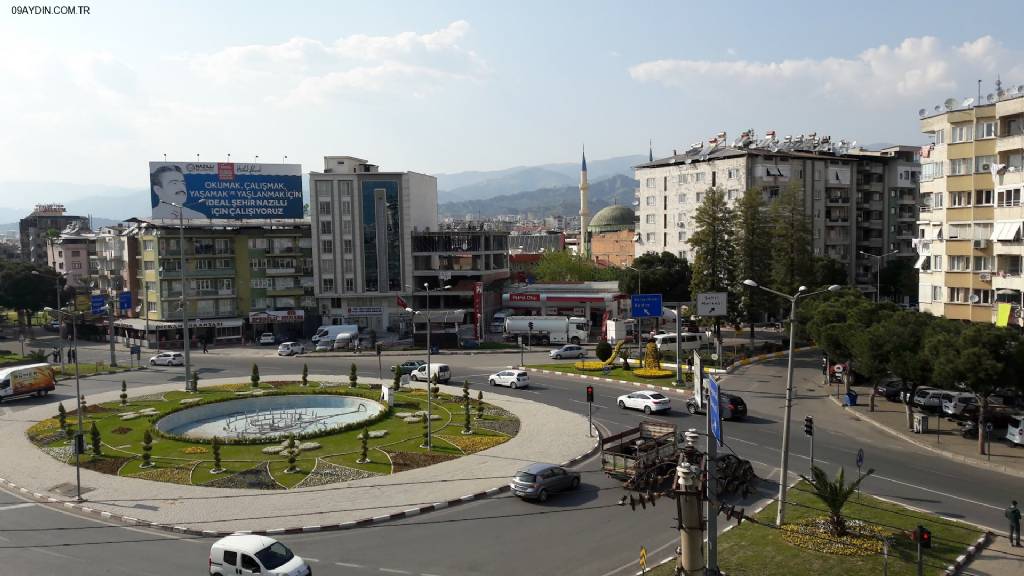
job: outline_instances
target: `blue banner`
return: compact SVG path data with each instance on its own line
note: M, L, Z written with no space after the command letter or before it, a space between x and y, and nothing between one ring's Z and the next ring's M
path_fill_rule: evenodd
M720 407L720 400L719 385L711 374L707 375L709 392L708 414L709 416L709 431L717 441L719 446L722 446L722 437Z
M663 312L662 307L662 294L633 294L631 297L631 313L633 318L650 317L661 317Z
M132 295L130 291L124 291L119 294L119 308L123 311L132 309Z
M90 298L91 313L95 315L103 314L104 310L103 309L106 305L106 297L102 295L92 295Z
M156 219L178 219L179 215L185 219L249 220L274 219L300 219L304 217L301 164L258 164L203 162L150 162L150 173L152 216Z

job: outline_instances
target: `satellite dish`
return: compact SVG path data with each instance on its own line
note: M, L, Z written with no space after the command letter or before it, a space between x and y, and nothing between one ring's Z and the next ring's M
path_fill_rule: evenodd
M956 101L952 98L948 98L944 101L943 106L944 106L946 110L953 110L956 104Z
M857 141L855 140L851 142L849 146L851 148L856 148L857 146Z
M926 115L927 111L925 108L921 108L920 110L919 108L919 116L921 116L922 117Z
M990 93L986 96L986 100L990 103L994 101L995 99L995 95L991 93Z
M1009 96L1010 95L1014 95L1017 94L1017 88L1015 87L1010 87L1008 91Z
M934 111L937 112L941 110L941 106L940 105L936 105L934 108Z
M1015 172L1016 172L1016 167L1012 166L1009 166L1007 170L1012 173Z
M974 97L970 97L965 99L962 103L962 107L966 108L971 106L975 101Z
M969 300L973 305L973 303L977 303L980 299L978 295L976 294L972 294L969 299Z
M1018 94L1024 94L1024 85L1018 85L1016 89Z

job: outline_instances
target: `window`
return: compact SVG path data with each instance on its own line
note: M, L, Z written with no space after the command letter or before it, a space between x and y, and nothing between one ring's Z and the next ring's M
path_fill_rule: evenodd
M646 217L646 223L649 224L655 224L656 222L656 215L654 214L647 214Z
M648 232L645 237L647 242L654 242L655 238L655 234L651 232Z
M353 241L350 239L344 239L343 242L343 253L347 254L351 254L353 250Z
M324 259L320 261L319 272L322 274L331 274L335 271L334 260L328 259Z
M268 239L264 238L250 238L248 241L248 245L249 249L254 250L266 250L268 245Z
M149 260L148 260L144 262L144 270L150 271L155 270L155 261Z
M942 302L942 286L932 286L932 298L931 298L933 302Z
M948 302L957 303L965 303L968 301L969 289L965 288L950 287L948 290Z
M250 556L243 554L241 557L241 568L249 571L256 572L260 571L260 567L256 560Z
M342 200L342 215L350 215L352 211L352 205L351 200Z
M950 175L962 175L969 174L971 170L971 159L967 158L963 158L959 159L950 159Z
M330 221L320 221L320 233L322 234L329 235L333 233L333 223Z
M352 278L345 278L344 281L344 285L345 291L350 292L354 291L354 279Z
M993 223L975 223L973 229L973 234L972 239L977 240L987 240L992 237L993 229Z
M702 202L703 197L703 193L699 192L695 193L695 202L699 204Z
M347 235L351 235L352 231L353 225L351 220L344 220L342 223L342 230L343 234Z
M974 289L972 292L972 304L986 305L992 303L992 291L985 289Z
M933 258L932 266L932 270L937 271L942 271L942 255L936 255L931 258Z
M822 191L819 189L815 189L813 193L813 199L816 201L820 201L822 198Z
M322 284L321 288L322 292L333 292L335 285L333 278L322 278Z
M975 190L975 199L974 204L978 206L985 205L993 205L993 190Z
M271 278L251 278L251 287L257 289L266 289L270 288L271 284Z
M970 256L948 256L948 271L970 271Z
M687 233L684 231L679 231L678 234L678 241L683 242L687 241Z
M934 179L943 177L943 162L927 162L922 164L921 169L921 181L929 181Z
M332 182L328 180L316 180L315 183L315 188L318 194L330 194L332 187Z
M331 213L331 201L319 201L319 215L329 216Z
M997 206L1003 207L1008 206L1019 206L1021 198L1020 195L1020 189L1009 189L1005 190L1001 190L997 192Z
M689 178L687 174L679 174L678 177L678 184L687 184L689 180Z
M727 193L727 200L735 200L738 196L738 191L736 190L728 190Z
M154 248L154 241L152 240L144 240L143 243L143 249L146 251L152 251Z
M977 271L990 272L993 268L993 257L989 256L974 256L974 270Z
M346 274L351 274L353 271L353 260L349 259L345 259L343 262L343 269Z
M321 241L321 252L325 254L329 254L333 253L333 240L325 239Z
M223 563L228 566L235 567L237 562L237 554L235 551L223 550Z
M952 143L967 142L971 140L971 136L972 126L968 124L966 125L952 126Z
M958 192L949 192L950 200L949 207L962 207L971 205L971 197L972 193L968 191L962 191Z
M646 205L649 206L656 206L656 197L654 196L647 196L646 199Z
M250 258L250 266L252 270L261 270L267 268L267 260L259 258Z
M972 232L972 225L968 223L959 223L957 224L950 224L948 227L948 232L947 239L970 239Z
M976 126L976 132L975 139L994 138L996 135L996 121L984 121L982 122L978 122Z
M932 195L932 208L943 208L943 201L944 195L941 193L936 193Z
M80 257L81 253L81 251L79 250L72 250L71 253L71 257Z
M646 181L646 187L649 188L655 188L656 186L656 179L654 178L647 178Z
M938 129L934 134L934 143L938 145L939 144L945 144L945 129Z
M738 178L739 174L739 169L735 168L730 168L728 169L727 170L727 179L731 179L730 180Z
M975 159L975 173L982 173L989 172L991 165L995 164L997 158L993 155L987 155L983 156L977 156Z
M683 204L687 202L687 195L684 193L677 195L677 199L678 203Z
M664 176L663 179L663 191L667 191L668 177L669 176Z
M71 262L71 264L70 268L73 270L77 270L82 268L82 266L81 262L73 261L75 262Z
M230 278L221 279L220 284L220 289L226 291L233 291L233 282L234 280Z
M703 172L699 172L694 174L694 182L697 183L704 183L706 174Z

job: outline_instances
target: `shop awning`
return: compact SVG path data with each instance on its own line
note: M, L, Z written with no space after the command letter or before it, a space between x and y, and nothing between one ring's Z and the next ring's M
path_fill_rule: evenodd
M997 222L993 228L992 240L1001 241L1013 241L1020 236L1022 221L1015 221L1013 222Z
M915 269L921 269L923 263L927 260L929 256L925 255L921 256L920 255L914 266Z

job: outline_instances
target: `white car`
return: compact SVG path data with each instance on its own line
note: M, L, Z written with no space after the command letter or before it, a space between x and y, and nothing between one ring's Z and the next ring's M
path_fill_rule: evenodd
M274 539L266 536L247 534L233 534L219 540L212 545L209 556L208 565L209 575L257 574L273 576L308 576L312 574L312 570L302 558L294 554L288 547Z
M585 358L587 354L587 351L579 345L567 344L558 349L549 352L549 357L553 359L572 358Z
M670 409L670 399L662 394L657 392L636 392L620 396L617 398L617 404L620 408L624 408L642 410L647 414L660 411L666 411Z
M327 341L322 339L316 343L315 348L315 352L322 352L331 351L333 348L333 341Z
M276 341L276 336L272 333L262 333L258 340L258 345L273 345Z
M184 366L184 357L182 353L178 352L162 352L150 358L149 365Z
M529 387L529 376L527 372L519 370L504 370L489 376L489 381L490 385L495 386L499 385L503 386L507 386L513 389Z
M278 356L289 356L297 354L304 354L305 350L304 345L296 342L285 342L280 345L278 349Z
M949 398L944 398L942 402L942 413L948 416L960 416L966 406L976 404L977 400L976 395L969 393L951 393Z

